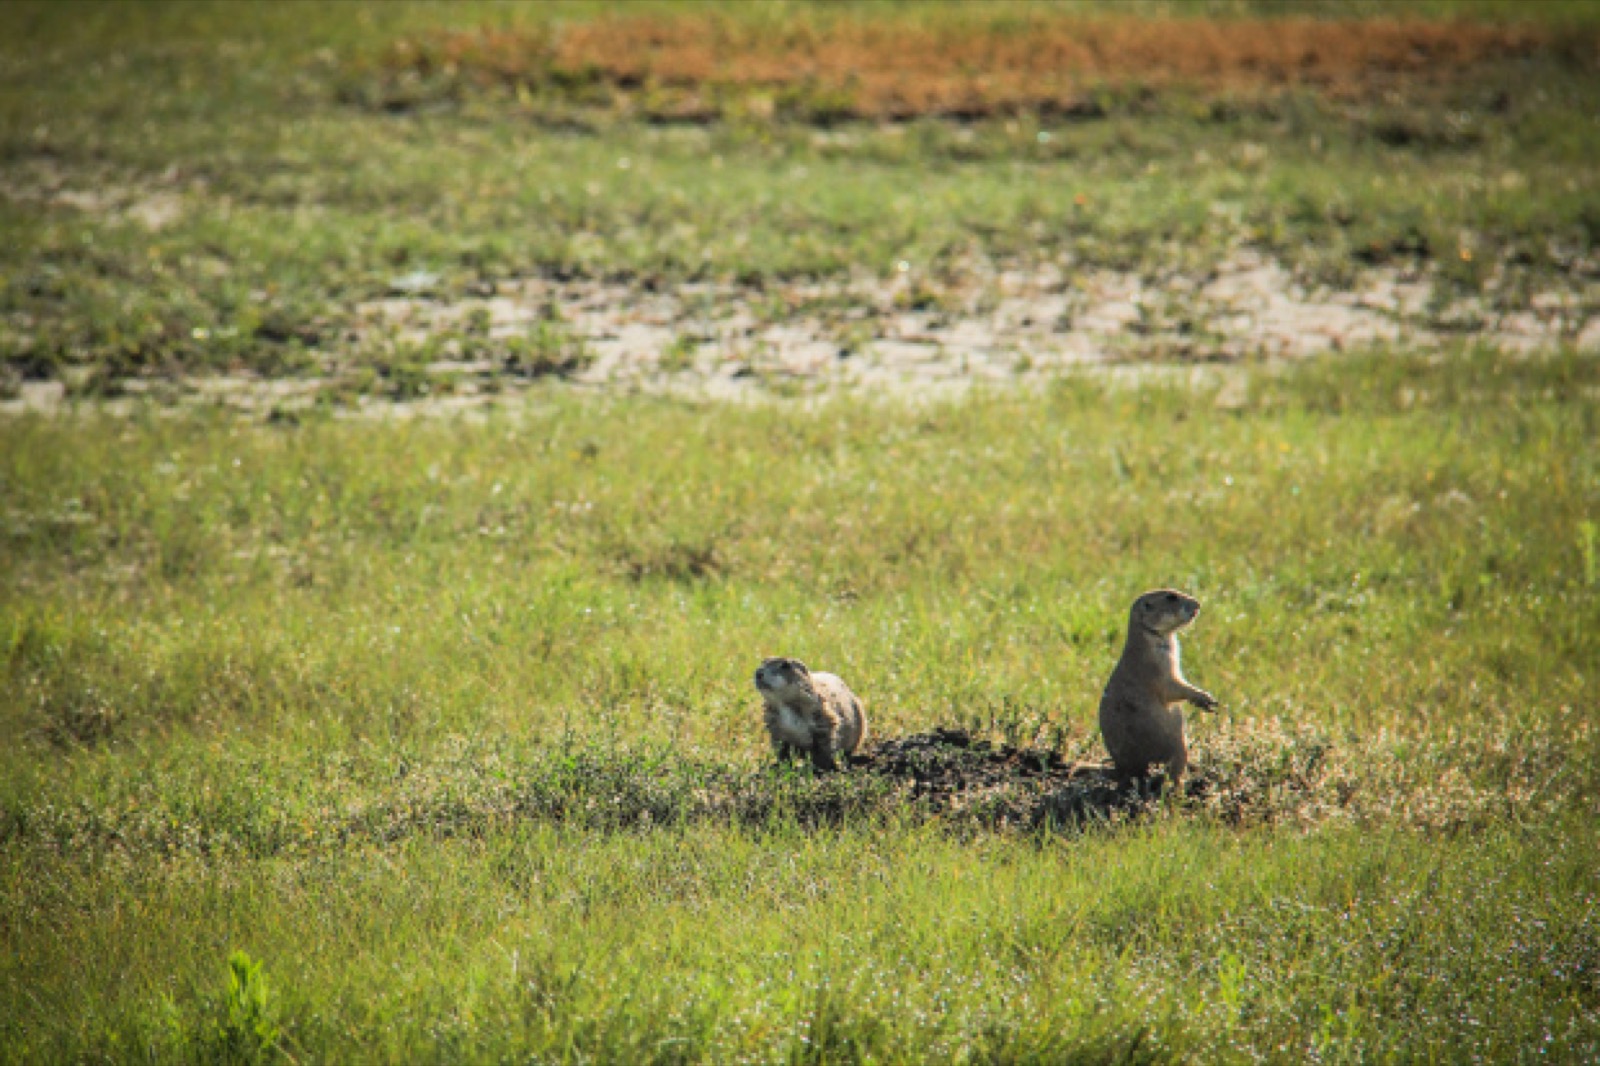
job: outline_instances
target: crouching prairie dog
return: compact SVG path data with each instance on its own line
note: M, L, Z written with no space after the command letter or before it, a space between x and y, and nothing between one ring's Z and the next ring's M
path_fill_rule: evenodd
M786 762L803 753L809 756L817 770L837 770L836 753L852 754L859 748L868 730L863 705L842 680L831 673L811 672L804 663L792 658L766 658L755 672L754 683L764 702L764 720L778 758Z
M1210 694L1189 684L1182 675L1177 631L1191 623L1201 610L1197 600L1176 590L1158 589L1141 594L1132 604L1126 643L1104 691L1099 708L1099 726L1120 779L1146 775L1152 765L1164 766L1171 780L1181 779L1188 762L1182 702L1189 702L1204 710L1215 710L1219 702Z

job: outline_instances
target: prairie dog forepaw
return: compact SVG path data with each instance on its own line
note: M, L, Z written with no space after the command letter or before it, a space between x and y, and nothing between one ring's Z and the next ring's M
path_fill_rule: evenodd
M1200 709L1208 711L1215 711L1219 705L1219 701L1209 693L1203 690L1197 690L1190 698L1190 702Z

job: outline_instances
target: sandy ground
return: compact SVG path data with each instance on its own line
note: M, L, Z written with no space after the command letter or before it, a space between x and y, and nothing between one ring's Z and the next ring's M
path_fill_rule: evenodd
M564 334L581 339L593 362L566 378L574 389L732 399L781 391L864 391L877 394L941 395L973 386L1037 382L1072 368L1219 368L1246 360L1293 360L1388 345L1424 352L1468 341L1519 352L1564 345L1600 352L1600 283L1532 295L1523 310L1498 314L1483 299L1439 300L1430 275L1379 267L1364 271L1348 289L1311 289L1274 260L1243 251L1200 277L1178 273L1155 282L1135 274L1049 265L1025 270L974 265L956 282L933 287L913 273L758 288L724 284L691 284L653 289L633 283L538 278L503 281L483 296L450 300L429 295L427 276L397 277L392 295L357 306L354 329L324 354L326 374L270 381L237 374L173 383L130 382L129 394L150 393L252 409L287 411L316 401L364 348L383 343L414 343L444 338L427 372L450 382L448 390L398 406L419 412L467 409L516 394L492 362L468 357L461 341L475 329L493 339L525 335L542 320L557 319ZM55 409L68 392L61 382L27 382L0 404L0 413ZM355 409L397 405L358 398Z

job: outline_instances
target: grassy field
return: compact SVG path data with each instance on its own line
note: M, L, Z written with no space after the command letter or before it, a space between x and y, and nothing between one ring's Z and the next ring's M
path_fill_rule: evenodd
M1211 392L1066 383L1046 396L997 396L919 408L839 399L814 408L705 410L656 400L601 404L552 394L540 409L475 423L318 420L287 429L225 417L35 418L5 424L3 879L2 1040L16 1058L226 1057L258 1037L227 1013L226 958L242 947L266 965L275 1046L297 1057L708 1059L1279 1057L1591 1057L1600 1041L1596 736L1588 700L1598 648L1594 360L1410 362L1400 355L1251 378L1247 405L1219 413ZM1208 607L1186 647L1189 674L1226 700L1229 714L1198 726L1199 762L1226 766L1243 811L1181 804L1119 829L1059 834L928 815L872 784L771 776L746 675L778 649L839 670L864 693L882 735L954 722L1097 755L1091 715L1131 590L1165 580L1193 589Z
M0 417L0 1061L1591 1061L1600 1056L1600 739L1593 712L1600 618L1600 361L1572 345L1513 354L1462 339L1425 354L1400 346L1301 363L1093 370L940 398L757 387L747 403L581 391L562 381L558 314L502 353L504 382L453 417L401 403L350 418L351 390L402 398L428 366L360 328L358 308L413 272L436 274L438 302L524 278L606 278L640 292L714 280L758 300L796 279L888 275L909 259L934 291L977 258L1016 271L1056 263L1189 273L1245 247L1333 289L1385 264L1509 310L1557 289L1588 315L1595 295L1594 9L1429 5L1423 33L1499 43L1465 59L1298 83L1061 81L1080 114L996 94L982 115L953 115L932 88L926 113L884 117L818 75L797 95L744 69L632 75L536 48L644 32L604 7L261 6L0 7L0 356L10 391L63 382L67 403ZM1203 792L1102 821L1020 817L1004 795L941 808L882 776L773 771L749 677L762 655L791 654L849 679L885 738L945 726L1097 760L1094 709L1135 593L1165 583L1193 591L1206 609L1184 641L1185 672L1225 704L1192 728ZM932 44L1058 13L1008 4L990 25L952 8L674 7L771 50L845 48L895 26ZM269 415L181 397L215 374L327 381L327 402ZM1072 8L1112 42L1175 8ZM518 60L509 80L473 58L439 72L414 57L476 52ZM1254 5L1213 5L1210 24L1260 29Z

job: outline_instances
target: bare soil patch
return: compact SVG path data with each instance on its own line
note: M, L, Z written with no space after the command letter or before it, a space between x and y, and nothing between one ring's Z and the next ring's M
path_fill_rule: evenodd
M492 338L518 338L553 317L581 341L590 358L568 376L582 385L726 396L783 384L912 391L1040 378L1068 368L1136 363L1209 364L1251 359L1293 359L1395 343L1426 351L1466 338L1508 350L1523 351L1565 343L1600 348L1599 292L1588 288L1540 293L1515 308L1496 307L1492 298L1443 296L1426 269L1372 268L1345 289L1320 288L1298 280L1281 264L1253 252L1239 252L1202 276L1178 270L1157 279L1135 273L1048 265L1023 269L979 263L956 279L931 280L915 273L763 286L705 283L652 288L626 281L529 279L501 283L494 295L458 301L399 295L359 307L362 334L418 345L434 340L446 357L431 364L436 371L472 375L492 372L494 363L470 357L479 345L454 333L473 321Z
M1390 346L1437 352L1466 341L1517 353L1566 346L1600 352L1600 288L1587 268L1565 286L1505 300L1492 288L1479 295L1452 294L1426 265L1367 267L1346 287L1317 286L1262 254L1242 249L1203 274L1177 269L1159 276L1058 264L1023 266L977 262L935 279L916 272L750 285L722 281L661 285L634 280L505 278L476 295L434 294L414 276L399 276L390 295L356 305L349 329L320 351L320 370L272 379L245 373L119 380L111 409L145 396L226 406L278 417L329 400L345 410L447 415L514 398L539 379L558 379L577 389L733 400L776 393L850 391L920 396L1043 382L1070 370L1222 369L1246 361L1287 361ZM54 410L77 395L100 397L77 370L60 380L14 382L0 397L0 414Z
M878 740L850 761L853 770L893 780L908 787L907 798L941 813L975 813L1013 824L1034 824L1050 818L1060 821L1102 820L1141 809L1153 799L1160 787L1119 786L1107 765L1065 759L1060 752L993 742L973 737L968 730L942 727L931 732Z
M962 728L938 728L930 732L878 740L850 762L854 771L894 781L904 789L906 798L932 812L1020 826L1049 824L1072 826L1119 820L1152 809L1172 787L1160 771L1143 780L1119 782L1109 762L1067 758L1059 751L985 740ZM1227 821L1278 817L1305 805L1324 785L1318 765L1323 759L1313 751L1298 773L1285 774L1276 784L1284 795L1268 798L1260 766L1253 766L1248 789L1237 788L1221 758L1192 767L1177 791ZM1342 807L1349 794L1333 804Z

